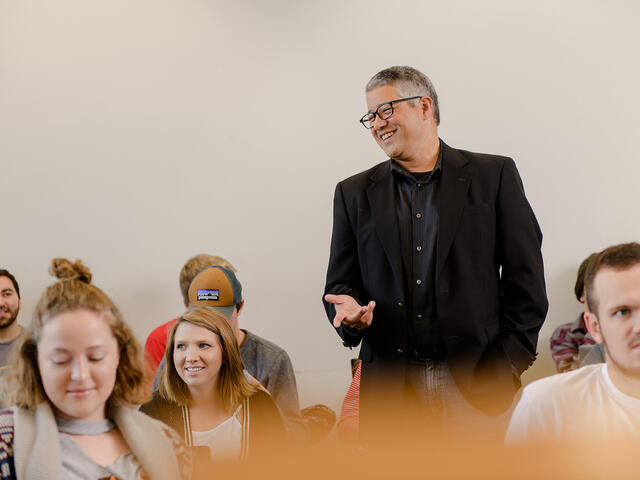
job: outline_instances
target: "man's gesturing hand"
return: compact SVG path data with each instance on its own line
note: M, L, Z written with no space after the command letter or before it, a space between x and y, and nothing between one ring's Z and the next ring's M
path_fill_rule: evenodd
M356 329L361 330L370 326L373 319L373 311L375 307L375 302L371 301L365 306L360 306L353 297L346 295L340 295L326 294L325 301L335 305L336 314L333 320L333 325L336 329L343 323L348 326Z

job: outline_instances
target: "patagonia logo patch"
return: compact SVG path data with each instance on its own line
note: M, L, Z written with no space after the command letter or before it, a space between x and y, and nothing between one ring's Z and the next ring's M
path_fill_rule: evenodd
M197 289L197 301L219 301L219 289Z

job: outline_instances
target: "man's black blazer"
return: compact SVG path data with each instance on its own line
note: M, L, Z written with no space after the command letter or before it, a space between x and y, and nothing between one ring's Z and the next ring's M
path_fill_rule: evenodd
M525 196L522 183L513 160L509 158L454 149L441 142L442 166L435 280L436 314L446 351L446 358L457 386L470 403L490 413L498 413L507 409L519 384L519 376L535 359L538 334L546 315L548 304L546 296L541 249L542 235L534 214ZM360 331L342 325L337 330L345 346L356 346L362 341L360 357L363 362L361 382L361 405L367 402L366 394L390 379L383 371L390 365L401 366L407 357L407 324L400 243L395 205L395 187L389 160L338 183L335 191L333 232L325 293L352 295L362 306L374 299L376 305L371 326ZM400 368L394 376L399 389L404 381ZM331 322L336 308L324 302Z

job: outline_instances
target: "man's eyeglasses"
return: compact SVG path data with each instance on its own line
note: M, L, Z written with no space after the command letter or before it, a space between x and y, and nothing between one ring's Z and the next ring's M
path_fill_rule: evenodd
M385 120L391 117L394 113L394 104L415 99L422 98L422 96L414 96L412 97L404 98L392 101L382 104L377 107L376 111L367 113L359 120L366 129L371 129L373 125L376 115L382 120Z

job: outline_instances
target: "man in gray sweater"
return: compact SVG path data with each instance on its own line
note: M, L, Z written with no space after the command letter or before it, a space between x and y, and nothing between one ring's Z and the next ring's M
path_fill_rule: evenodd
M280 411L287 430L297 438L306 436L306 428L300 413L296 380L291 361L286 351L274 343L239 327L238 318L244 305L241 285L235 275L233 266L223 258L204 254L200 254L189 259L185 264L180 275L180 284L183 295L185 306L206 305L215 308L225 315L233 329L240 348L240 352L246 372L257 380L269 392ZM158 367L154 381L154 390L159 382L159 373L164 365L163 358L167 336L177 318L158 327L150 333L145 346L147 361L152 368ZM212 265L217 265L216 272L225 275L198 275ZM196 292L194 299L189 296L190 290ZM225 295L226 291L231 293L230 298Z
M21 305L21 301L19 287L16 279L11 273L4 269L0 269L0 371L5 369L11 358L14 349L18 341L22 336L24 332L22 327L16 322Z

